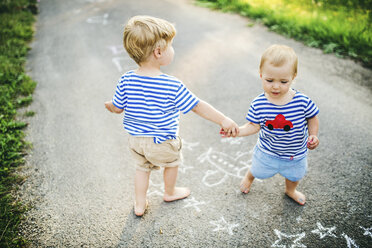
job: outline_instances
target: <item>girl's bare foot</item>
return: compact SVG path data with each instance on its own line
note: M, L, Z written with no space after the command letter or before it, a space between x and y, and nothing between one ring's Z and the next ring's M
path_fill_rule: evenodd
M134 210L135 215L139 217L143 216L147 209L148 205L148 201L146 199L145 204L139 204L135 203Z
M304 194L296 190L292 192L288 192L288 190L285 194L289 197L296 202L301 205L304 205L306 203L306 199Z
M249 193L250 189L254 179L253 175L248 171L242 180L240 184L240 188L241 192L246 194Z
M240 184L240 188L241 192L246 194L249 193L250 189L251 186L253 181L248 180L247 177L244 177Z
M165 192L164 195L163 200L167 202L175 201L178 200L183 199L189 196L190 194L190 190L188 188L184 187L175 187L173 193L174 194L169 194Z

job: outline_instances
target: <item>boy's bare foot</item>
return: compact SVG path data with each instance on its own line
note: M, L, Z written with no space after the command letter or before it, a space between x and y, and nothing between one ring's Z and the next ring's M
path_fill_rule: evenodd
M139 217L143 216L147 209L148 205L148 202L147 199L144 205L142 203L142 205L135 203L134 210L135 215Z
M175 187L172 195L168 194L165 191L164 195L163 200L167 202L169 202L178 200L183 199L189 196L190 194L190 190L188 188L184 187Z
M304 194L296 190L293 192L286 192L285 194L289 197L296 202L301 205L304 205L306 203L306 199Z
M241 192L246 194L249 193L251 186L253 182L253 180L249 180L248 176L246 175L242 180L240 184L240 188Z

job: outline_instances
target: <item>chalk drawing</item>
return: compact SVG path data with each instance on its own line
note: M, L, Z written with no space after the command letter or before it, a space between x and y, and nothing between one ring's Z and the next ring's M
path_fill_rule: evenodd
M111 59L113 60L112 61L120 73L121 72L123 71L123 69L121 65L120 61L124 59L121 57L115 57Z
M114 57L113 56L112 61L118 70L120 72L124 72L122 71L127 70L131 69L129 67L131 61L129 57ZM129 62L124 64L129 65L124 67L121 65L123 64L122 61L127 62Z
M207 203L203 201L198 201L193 197L191 197L189 198L184 199L184 202L187 204L182 208L185 208L194 207L196 211L201 212L200 208L197 206L201 205L205 205Z
M163 184L161 183L158 184L154 183L150 178L149 183L149 187L148 191L147 196L156 195L163 196L164 194Z
M346 239L347 245L348 248L353 248L351 247L358 248L360 247L354 242L356 241L353 240L345 234L343 232L342 236Z
M126 54L124 49L122 45L114 45L106 47L111 51L111 52L114 56L112 59L113 64L114 64L119 72L123 72L125 70L129 70L133 62L131 58L127 55ZM120 55L124 55L125 56L120 56Z
M301 216L300 216L296 218L297 223L300 223L302 220Z
M125 51L123 46L122 45L118 45L116 46L108 46L108 47L111 51L113 55L125 54Z
M105 25L109 22L107 20L109 16L108 12L107 14L106 12L105 14L101 16L97 16L91 17L86 20L87 23L94 24L100 24Z
M222 138L221 141L223 143L229 143L231 145L237 144L241 144L244 139L245 138L240 137L238 138Z
M270 247L280 247L284 248L291 247L289 248L300 247L306 247L305 245L300 243L300 240L304 238L305 236L305 232L298 234L290 235L283 233L278 230L275 229L274 231L276 235L277 235L279 239L275 241L275 243ZM286 243L290 243L291 244L286 244Z
M365 228L361 226L359 227L364 230L364 231L363 235L366 236L368 236L372 238L372 232L371 234L372 227L368 228Z
M327 236L333 237L337 237L333 232L335 231L336 227L333 227L329 228L323 227L321 223L317 222L317 226L318 228L314 230L310 231L313 233L318 234L320 235L320 239L322 239L326 237Z
M245 153L239 152L233 157L227 154L220 152L216 152L210 147L208 151L199 156L198 160L202 163L207 162L213 166L215 170L210 170L206 171L202 181L205 185L209 187L213 187L222 183L231 176L239 178L243 178L245 172L250 168L251 164L251 157L252 151L246 152Z
M182 140L182 147L183 149L187 149L191 151L193 150L193 148L199 145L199 142L192 143L188 142L183 139Z
M180 165L178 171L184 173L186 173L186 170L189 169L191 169L195 167L184 165L186 164L182 164L181 167Z
M231 224L227 223L223 216L217 221L210 221L211 224L216 226L216 228L212 230L215 232L218 231L226 231L230 234L228 235L233 235L233 230L234 228L239 226L239 224Z

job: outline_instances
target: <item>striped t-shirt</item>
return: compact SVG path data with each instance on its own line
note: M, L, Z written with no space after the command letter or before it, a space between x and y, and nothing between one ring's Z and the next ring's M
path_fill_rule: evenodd
M312 100L305 95L297 91L294 97L288 104L282 105L276 105L269 102L263 93L254 99L247 114L246 119L251 122L261 126L257 145L260 150L276 157L290 160L303 158L307 153L307 144L308 134L307 119L314 117L319 113L319 110Z
M124 109L124 115L123 124L128 133L135 136L141 136L154 137L154 142L159 144L169 139L175 139L178 134L179 126L180 110L184 115L191 110L200 100L190 91L189 91L181 81L175 77L164 74L154 77L149 77L137 75L134 71L129 71L121 77L117 85L115 94L112 101L117 108Z

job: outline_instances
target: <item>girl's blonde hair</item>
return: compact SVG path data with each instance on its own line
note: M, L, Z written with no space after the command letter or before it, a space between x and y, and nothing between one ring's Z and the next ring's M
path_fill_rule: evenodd
M169 22L162 19L149 16L133 16L128 22L124 29L123 40L124 47L132 59L134 59L137 64L144 62L156 48L160 47L162 49L166 48L169 42L173 39L176 34L176 30L174 26Z
M265 63L269 63L273 65L274 66L280 66L288 62L292 63L293 67L293 76L296 76L297 74L298 58L294 50L290 47L283 45L273 45L266 49L261 58L261 60L259 70L260 74L262 73L262 69Z

